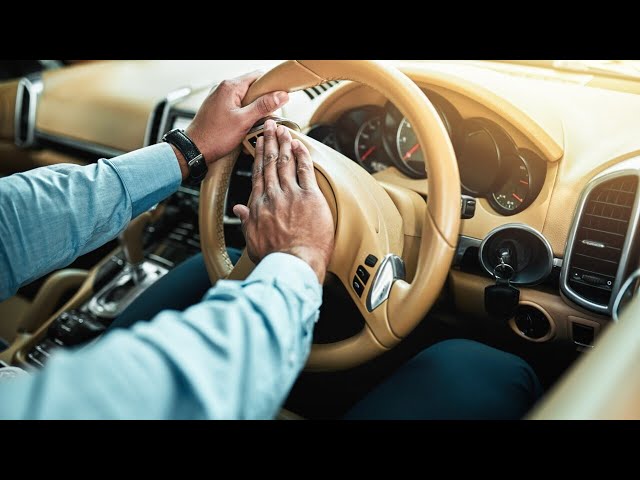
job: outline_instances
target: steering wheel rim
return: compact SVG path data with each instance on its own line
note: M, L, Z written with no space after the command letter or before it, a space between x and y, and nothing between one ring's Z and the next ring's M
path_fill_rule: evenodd
M388 296L377 308L370 310L367 302L384 259L389 255L402 256L407 233L396 204L413 201L410 193L394 187L393 199L377 181L349 159L301 133L292 131L292 135L304 143L311 153L320 187L332 211L336 232L336 248L328 269L343 282L365 320L365 326L361 332L348 339L328 344L313 344L305 370L315 371L338 370L353 367L372 359L396 345L415 328L432 306L446 280L456 246L460 224L460 184L456 158L447 131L433 106L417 85L396 68L374 61L287 61L270 70L253 84L244 100L246 105L265 93L277 90L296 91L333 80L349 80L359 82L377 90L398 107L411 124L426 155L428 199L426 207L417 209L421 226L420 251L415 275L411 284L396 277L390 282ZM234 165L239 153L237 149L213 165L201 187L199 219L203 254L212 283L221 278L244 279L254 267L245 252L234 268L226 253L223 223L225 198ZM374 268L366 267L371 275L360 297L353 287L357 266L363 266L367 254L374 254L379 259Z

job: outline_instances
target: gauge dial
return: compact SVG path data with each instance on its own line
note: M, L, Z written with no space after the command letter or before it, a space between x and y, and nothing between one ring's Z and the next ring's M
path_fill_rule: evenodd
M397 131L396 142L400 158L414 168L419 168L420 164L424 165L424 156L416 135L410 124L406 118L403 118L400 123Z
M381 122L381 116L376 116L363 123L356 134L354 145L356 158L361 165L367 170L372 173L379 172L390 166L382 145Z
M512 162L507 163L510 170L507 180L500 189L492 194L494 200L498 206L508 212L514 212L522 207L527 201L530 194L530 176L528 166L522 158L514 156Z
M307 133L308 136L315 139L337 151L340 152L341 150L339 146L336 134L336 130L334 126L323 124L312 127Z

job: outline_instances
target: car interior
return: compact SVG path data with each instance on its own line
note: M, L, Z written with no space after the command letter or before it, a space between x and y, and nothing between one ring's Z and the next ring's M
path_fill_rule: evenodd
M511 61L248 61L136 61L0 60L0 177L58 163L88 164L157 143L168 130L187 127L210 90L223 80L258 69L266 73L251 86L244 103L276 89L290 91L290 100L273 117L309 148L320 187L333 214L336 246L324 285L322 306L309 359L280 412L279 419L330 419L339 417L402 364L430 345L451 338L469 338L520 356L533 367L546 392L526 417L531 419L640 418L640 383L634 370L640 359L640 301L637 296L640 261L639 207L640 128L640 61ZM264 125L259 121L235 151L215 163L199 188L182 184L176 193L130 222L118 238L25 286L0 305L0 371L11 366L37 372L55 351L99 342L111 323L148 288L187 259L202 252L212 285L221 278L244 279L254 266L245 251L234 265L226 248L245 249L240 222L231 209L249 198L254 147Z

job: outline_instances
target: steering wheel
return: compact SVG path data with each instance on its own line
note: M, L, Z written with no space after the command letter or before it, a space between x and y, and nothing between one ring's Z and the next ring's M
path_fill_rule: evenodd
M317 371L339 370L354 367L383 353L396 345L413 330L431 308L444 285L456 247L460 224L460 201L461 195L457 162L447 131L433 106L417 85L396 68L372 61L288 61L273 68L253 84L244 100L246 104L271 91L282 90L292 92L321 84L331 80L351 80L373 87L399 108L411 124L425 153L429 202L416 206L415 194L393 186L393 197L367 172L348 158L319 142L293 130L290 134L305 144L311 153L319 185L331 208L335 227L335 249L327 270L341 280L365 321L364 329L350 338L329 344L313 344L305 370ZM201 187L199 219L203 254L212 283L221 278L244 279L254 267L245 251L234 268L226 252L223 224L225 198L234 165L239 153L238 149L212 165ZM406 282L402 255L410 236L421 236L418 263L411 283ZM407 202L419 215L410 229L399 211ZM359 267L370 274L365 283L356 275Z

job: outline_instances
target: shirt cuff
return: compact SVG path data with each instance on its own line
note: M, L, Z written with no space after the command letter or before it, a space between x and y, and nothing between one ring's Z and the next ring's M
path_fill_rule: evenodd
M285 285L294 290L305 289L309 290L319 298L322 299L322 287L314 270L304 261L293 255L279 252L267 255L256 267L248 277L246 281L265 280L277 279L279 283Z
M122 155L114 159L104 160L115 169L130 197L132 204L132 219L144 212L176 191L180 185L182 177L177 158L171 146L163 142Z

